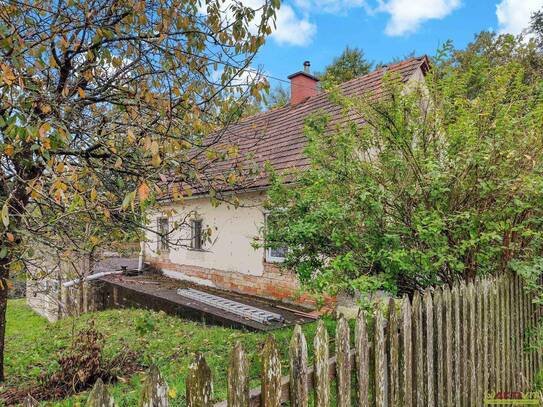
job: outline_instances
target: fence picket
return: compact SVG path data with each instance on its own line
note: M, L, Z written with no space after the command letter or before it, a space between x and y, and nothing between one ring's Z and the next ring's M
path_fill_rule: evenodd
M211 371L204 357L199 353L197 353L193 362L189 365L189 369L186 381L186 402L188 407L208 407L212 405L212 382Z
M272 335L268 335L265 341L262 353L261 389L261 407L279 407L281 404L282 391L281 390L281 364L276 342Z
M412 407L413 393L413 346L412 317L411 304L408 296L403 297L401 309L401 320L402 350L401 355L402 377L402 389L401 394L402 406L407 407Z
M500 391L509 391L509 378L507 370L508 363L507 358L507 337L506 339L507 330L506 326L507 324L506 320L507 316L506 309L506 282L505 278L501 278L499 290L500 292L500 318L499 322L501 326L500 333L501 357L501 364L502 378Z
M248 407L249 403L249 367L245 352L240 342L238 340L233 347L230 357L230 360L227 372L227 403L228 407Z
M482 376L481 397L485 397L485 396L489 390L489 373L490 369L489 362L489 333L490 327L489 320L490 316L489 307L489 286L487 281L483 281L481 285L482 289L482 297L480 311L482 323L481 326L482 331L481 334L481 344L482 358L480 370Z
M86 407L113 407L115 404L113 398L109 394L106 387L100 377L95 383L91 392L90 393L86 403ZM38 402L32 398L33 397L28 396L23 404L23 407L30 407L37 406Z
M315 399L315 407L328 407L330 402L330 395L329 364L329 348L328 344L329 340L329 336L323 321L319 319L317 326L316 334L314 338L314 377Z
M350 351L350 335L348 322L342 315L338 322L336 332L336 343L337 393L337 403L338 407L351 407L351 374Z
M140 407L168 407L168 385L163 379L158 369L155 365L152 365L149 370L141 391ZM203 404L198 405L192 405L195 406L203 406Z
M303 333L300 325L296 325L291 339L289 351L290 365L290 399L292 407L306 407L308 404L308 386L307 377L308 365L307 346L306 339Z
M413 328L414 357L415 371L415 380L414 393L415 405L420 406L425 405L425 373L423 331L423 322L421 298L419 292L414 292L412 308Z
M434 380L435 382L434 359L434 316L432 295L430 289L426 289L424 296L424 302L426 326L426 380L426 389L427 405L431 407L435 406L435 387Z
M445 366L446 356L444 353L444 339L443 316L442 290L438 288L434 293L434 307L435 329L435 340L436 364L437 376L436 399L437 406L445 406L445 398L444 394L445 388L445 377L446 371Z
M389 378L388 382L389 392L389 405L395 407L400 406L400 394L399 387L400 379L399 356L400 347L399 342L398 319L395 301L392 297L389 302L388 311L388 342L389 352L388 356L389 372Z
M454 355L453 359L454 363L454 405L457 407L461 406L461 355L461 326L460 322L461 312L461 302L458 284L455 284L451 292L452 296L452 303L454 311L453 313L454 323Z
M462 281L460 289L460 293L462 301L462 337L461 352L459 356L461 358L462 378L461 377L462 385L463 406L470 406L470 388L469 359L470 358L469 351L469 298L467 286Z
M356 360L358 391L358 405L361 407L369 407L369 374L370 367L368 334L364 312L360 312L356 320L355 337Z
M375 321L375 342L374 340L375 348L375 393L376 407L385 407L388 405L387 396L388 391L387 386L387 372L386 349L385 326L385 321L381 309L378 309Z
M470 391L469 395L470 405L475 407L477 404L477 366L476 362L477 356L477 345L476 328L477 324L476 313L475 287L473 282L469 282L468 288L469 318L469 346L469 360L468 365L469 372L468 376Z
M453 396L454 376L454 366L453 357L454 353L453 344L453 307L451 301L451 292L449 287L445 287L442 294L442 300L443 304L445 321L444 326L444 333L445 341L444 346L445 350L445 405L448 407L453 407L454 400Z

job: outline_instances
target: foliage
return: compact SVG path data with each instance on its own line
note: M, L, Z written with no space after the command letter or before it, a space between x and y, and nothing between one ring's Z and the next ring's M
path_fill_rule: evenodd
M265 107L268 109L272 109L282 107L288 105L290 102L290 91L280 85L270 90L269 95L265 96L264 101Z
M134 309L114 310L86 314L76 319L67 319L51 324L37 315L21 300L9 300L8 312L7 343L6 363L7 379L3 389L25 387L34 384L42 372L55 372L59 368L55 356L63 349L69 348L73 337L71 332L86 328L90 321L94 321L95 327L104 337L103 355L108 360L127 347L137 353L136 362L146 367L152 363L156 364L176 396L170 400L172 406L184 406L185 382L188 367L196 352L202 352L211 368L214 380L214 393L217 400L226 400L226 375L229 353L235 342L240 339L249 357L251 387L259 381L260 358L261 348L267 334L247 332L191 322L161 313ZM132 377L121 374L117 381L108 388L119 405L136 405L143 377L139 372ZM283 367L288 367L288 348L292 328L272 332L278 343ZM136 321L143 319L151 321L155 329L141 334L136 327ZM69 398L55 405L72 406L77 402L84 402L88 394L84 393ZM308 343L312 343L317 324L308 324L303 327ZM335 328L334 321L326 320L328 330L332 336Z
M479 91L478 82L484 79L484 70L477 65L504 65L512 63L520 63L524 68L524 81L537 83L543 76L543 55L538 47L534 38L528 38L522 35L516 37L509 34L498 34L494 32L483 31L475 36L475 39L467 45L465 49L454 49L454 58L449 59L448 63L454 64L456 68L462 71L472 71L471 84L474 96Z
M531 33L532 33L536 36L536 40L538 43L539 47L543 49L543 9L540 10L532 14L530 28Z
M513 262L532 261L542 254L543 190L543 89L540 81L531 80L533 73L519 61L505 60L497 64L484 54L457 60L448 49L437 56L426 81L402 83L390 73L385 78L386 97L344 97L337 91L329 96L343 107L345 115L365 118L366 124L359 126L347 119L343 125L332 123L326 115L313 116L307 120L305 129L309 144L306 152L311 162L310 168L298 175L294 187L284 184L280 174L276 174L269 199L270 220L266 238L268 246L289 246L285 267L292 268L309 288L316 292L360 289L365 291L383 288L390 291L410 292L427 286L506 270Z
M359 48L351 48L347 46L342 53L342 54L335 58L331 64L326 67L324 73L318 75L324 86L328 87L335 84L339 84L352 79L356 77L364 75L370 72L372 65L372 63L366 60L363 50Z
M73 252L91 253L101 244L112 239L131 239L145 220L141 214L159 198L169 196L179 201L196 189L218 184L225 179L232 180L234 175L205 172L211 164L236 154L236 149L209 134L237 118L238 105L249 96L258 99L267 82L241 80L270 29L279 1L265 2L256 10L235 2L185 0L119 1L102 0L61 2L48 0L18 2L9 0L0 4L0 281L4 288L10 272L18 272L34 258L36 247L48 254L68 258ZM0 381L4 376L1 368L6 290L0 288Z

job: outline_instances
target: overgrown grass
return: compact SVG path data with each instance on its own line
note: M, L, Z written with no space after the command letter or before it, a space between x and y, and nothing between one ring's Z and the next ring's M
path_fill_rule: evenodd
M8 306L7 324L6 367L7 381L4 386L25 386L34 382L40 373L55 370L58 352L68 347L72 340L78 339L72 334L88 326L92 319L106 340L105 355L110 356L127 347L137 352L144 367L156 363L172 390L171 406L184 406L185 380L188 366L196 351L203 353L213 373L215 398L220 401L226 397L226 372L230 349L236 340L240 340L244 346L250 360L252 385L257 385L260 366L260 352L266 334L247 332L195 323L161 313L133 309L127 310L111 310L83 315L76 319L67 319L51 324L31 311L22 300L10 300ZM136 406L143 376L137 373L132 377L119 378L118 382L109 387L119 406ZM272 332L280 347L283 366L287 366L288 343L292 332L290 328ZM87 394L81 394L53 404L60 406L74 406L86 399ZM311 323L303 327L310 349L317 324ZM335 327L334 321L326 320L329 332L333 338Z

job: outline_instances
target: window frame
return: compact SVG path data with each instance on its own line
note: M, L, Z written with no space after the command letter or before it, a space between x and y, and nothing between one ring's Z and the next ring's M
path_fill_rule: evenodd
M165 216L157 217L157 252L169 252L170 249L168 241L167 236L163 236L169 234L170 230L169 222L169 218Z
M191 219L191 232L190 249L196 251L204 251L203 227L203 220L200 218L194 218L196 219ZM198 248L196 244L197 240L196 231L196 227L197 223L199 226L199 243Z
M265 261L268 263L283 263L286 259L286 257L282 257L274 256L272 253L273 248L269 247L265 247ZM267 229L269 212L264 212L264 225ZM288 247L286 247L287 252L288 251Z

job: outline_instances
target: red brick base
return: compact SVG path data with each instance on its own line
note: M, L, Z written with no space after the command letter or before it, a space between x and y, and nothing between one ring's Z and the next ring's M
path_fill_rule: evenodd
M217 288L261 297L304 305L314 308L315 302L308 294L300 294L298 280L294 274L283 270L273 264L265 263L263 275L259 276L250 275L236 272L232 272L187 265L181 265L155 258L149 258L145 261L159 269L179 272L190 278L200 279L209 281Z

